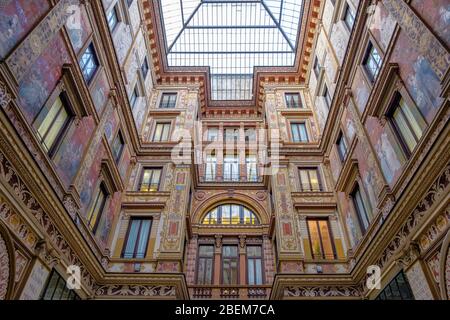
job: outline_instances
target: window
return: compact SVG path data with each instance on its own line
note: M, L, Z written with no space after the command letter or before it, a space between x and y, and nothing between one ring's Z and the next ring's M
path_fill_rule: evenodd
M349 6L347 2L345 6L344 21L345 23L349 29L350 30L352 30L355 20L355 14L350 6Z
M307 222L308 229L311 249L312 259L334 259L335 257L334 249L328 220L324 219L308 219Z
M134 0L126 0L128 8L129 7L132 5L132 4Z
M113 157L116 163L118 163L122 154L124 147L124 142L123 137L120 131L119 131L113 142L112 149L112 151Z
M216 178L216 157L213 155L207 155L206 163L205 178L206 181L214 181Z
M212 210L203 218L202 223L203 224L248 224L253 225L260 224L255 214L244 206L236 204L225 204L217 207Z
M370 222L368 213L368 207L365 201L358 185L357 185L351 194L353 202L358 218L362 231L364 232L366 231L368 227Z
M373 82L376 78L381 68L382 63L382 59L378 51L370 41L369 42L369 43L365 57L363 61L363 64L366 71L371 81Z
M291 123L291 128L292 138L293 142L308 142L308 137L305 123Z
M159 142L168 141L169 137L170 130L170 126L171 126L170 122L161 122L156 124L153 138L153 142Z
M316 77L319 77L320 71L321 65L320 67L319 61L317 56L316 55L314 62L313 69Z
M253 182L258 180L257 167L257 160L256 155L248 155L246 158L247 179L249 181L253 181Z
M124 249L122 253L122 257L128 259L135 258L140 259L145 258L147 249L148 242L152 224L152 220L147 218L132 218L129 224L125 244Z
M256 130L254 128L250 128L245 130L245 141L248 142L255 142L256 140Z
M262 258L262 250L261 246L251 245L247 245L247 267L248 285L263 285L263 278L262 271L263 267Z
M225 140L228 142L237 142L239 139L239 129L237 128L229 128L225 129Z
M162 169L160 168L144 168L142 172L140 185L139 187L139 191L144 192L155 192L159 190L159 187Z
M87 216L88 226L92 231L95 234L102 214L105 206L106 201L108 194L105 187L103 183L101 183L98 191L91 206Z
M236 155L225 155L223 169L224 170L223 175L224 181L239 181L240 178L239 173L239 157Z
M299 168L300 185L301 191L305 192L306 191L322 191L322 189L317 168L301 168L300 170Z
M60 276L58 272L53 269L48 280L45 288L41 296L41 300L81 300L77 293L73 290L69 289L66 284L66 280Z
M218 135L219 133L218 128L208 128L207 131L207 141L217 141L218 139Z
M107 14L107 20L109 28L111 32L114 30L118 23L117 6L116 4L111 11Z
M135 86L130 97L130 104L132 109L134 109L134 107L135 107L138 96L137 86Z
M46 105L42 108L34 122L34 126L37 131L38 137L44 148L50 156L54 154L58 145L68 128L71 120L73 116L66 99L64 95L59 95L49 109Z
M141 66L141 70L143 78L144 79L146 78L149 70L148 60L147 57L145 57L143 62Z
M330 108L331 107L332 99L330 93L326 84L324 86L323 98L324 97L326 104L327 108Z
M337 148L340 159L343 162L345 160L347 153L347 145L344 137L342 133L343 132L341 132L338 137L337 142Z
M299 93L286 93L285 95L285 99L287 108L300 108L300 97Z
M197 284L202 285L212 284L213 280L214 258L214 245L199 245L198 255L197 274Z
M411 154L422 136L427 126L427 123L418 109L415 105L412 106L408 105L402 97L398 95L395 100L393 109L390 116L392 122L396 133L408 157Z
M84 53L82 55L79 64L80 62L80 67L84 78L87 83L90 83L95 73L99 66L98 58L97 57L93 43L91 43L86 49Z
M414 296L408 281L403 271L401 271L380 293L376 298L376 300L414 300Z
M160 103L159 108L174 108L176 107L177 93L163 93L161 98L161 102Z
M238 284L238 268L239 262L238 249L236 245L222 245L222 284L228 285L233 284Z

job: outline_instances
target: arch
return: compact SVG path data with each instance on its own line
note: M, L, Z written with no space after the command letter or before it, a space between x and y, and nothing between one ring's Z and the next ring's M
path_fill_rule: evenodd
M7 229L1 220L0 223L0 300L7 300L12 299L14 288L15 267L15 263L14 248L11 238Z
M448 230L446 235L442 243L440 254L440 283L439 282L441 297L442 299L446 300L450 299L450 274L448 266L450 265L450 230Z
M204 215L201 220L201 224L208 225L212 224L214 225L218 224L225 225L258 225L260 224L259 220L254 212L245 206L241 204L229 203L224 203L217 206Z
M264 199L260 202L245 194L241 193L235 193L231 196L227 193L220 193L209 198L202 203L197 207L193 213L192 218L192 223L197 224L201 224L203 217L210 211L216 207L223 204L235 204L242 205L253 212L258 219L260 224L269 224L269 217L268 213L266 209L261 203L266 200Z

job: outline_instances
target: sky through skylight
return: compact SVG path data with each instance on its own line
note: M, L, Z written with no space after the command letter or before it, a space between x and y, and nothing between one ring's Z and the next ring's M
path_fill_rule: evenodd
M303 0L164 0L160 0L165 33L168 66L205 66L210 67L211 91L211 100L252 100L253 84L253 70L255 66L270 67L294 66Z

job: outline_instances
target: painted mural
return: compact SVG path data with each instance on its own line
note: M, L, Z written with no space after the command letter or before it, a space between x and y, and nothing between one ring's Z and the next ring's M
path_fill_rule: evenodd
M114 221L115 215L120 205L121 196L121 192L115 192L109 199L107 210L103 213L97 229L96 236L103 248L107 245L109 234L111 230Z
M432 26L433 32L450 48L450 2L447 0L416 0L411 2L412 7L414 8L416 12L420 12L421 18L426 22L428 26Z
M0 59L4 59L7 55L24 37L38 22L49 9L49 2L46 0L17 0L15 1L10 1L7 5L2 7L0 11Z
M66 27L68 32L71 43L76 54L78 54L80 50L86 42L92 32L92 28L89 22L89 18L88 18L85 6L80 6L80 15L74 15L74 20L68 20L68 23L66 23Z
M70 61L62 36L59 35L54 38L46 48L41 55L31 67L19 85L19 99L23 114L30 124L34 119L62 76L62 65Z
M397 63L400 67L400 75L411 97L429 124L436 114L438 109L444 100L439 97L441 91L440 84L440 80L434 72L426 58L420 55L416 50L413 44L406 34L400 33L396 46L392 54L392 62Z
M356 216L353 210L350 198L346 196L346 194L342 192L337 193L339 203L349 238L351 248L355 248L359 241L362 237L362 233Z
M372 35L373 35L377 42L381 47L384 52L386 52L392 37L396 24L395 20L389 13L385 8L381 2L379 2L376 7L374 12L371 18L370 25L370 30Z
M91 94L93 101L95 107L98 115L100 115L104 109L106 102L107 102L110 90L110 87L107 79L104 70L100 70L100 73L96 81L91 90Z
M79 191L81 203L83 208L82 212L85 216L87 214L87 210L89 207L90 202L99 178L99 174L101 166L101 162L104 157L106 153L103 145L100 139L96 152L96 157L94 157L92 164L88 171L84 181Z
M67 189L73 180L78 170L86 147L91 135L92 136L95 125L92 115L88 117L84 117L77 125L75 125L71 135L65 138L54 158L54 162L57 168L58 173L64 183Z

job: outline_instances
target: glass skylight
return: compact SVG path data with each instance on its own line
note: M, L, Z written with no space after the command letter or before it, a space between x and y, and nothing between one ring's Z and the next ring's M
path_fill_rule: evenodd
M198 67L205 66L210 68L211 90L211 100L252 100L254 67L294 66L303 0L160 0L165 34L167 59L169 67Z

